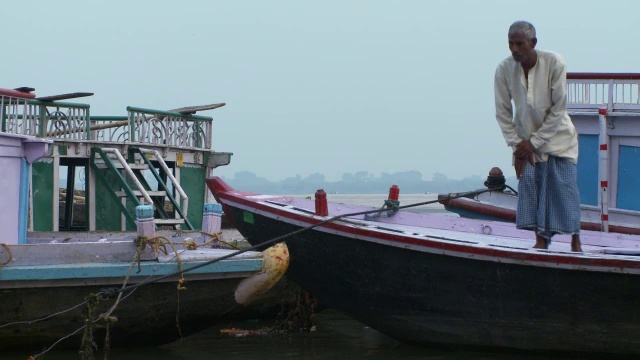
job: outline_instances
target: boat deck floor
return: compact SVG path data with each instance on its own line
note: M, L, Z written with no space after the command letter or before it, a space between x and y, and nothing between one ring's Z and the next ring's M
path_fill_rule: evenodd
M567 253L576 254L570 250L571 235L561 234L555 235L548 249L532 249L536 239L532 231L517 229L514 224L504 222L472 219L434 214L426 214L401 210L390 216L384 215L374 219L365 219L364 215L351 216L338 220L351 226L398 234L419 239L433 239L486 247L494 247L506 250L554 253ZM583 252L582 256L590 257L616 254L637 259L640 255L640 236L634 235L588 231L580 231ZM292 212L325 220L326 218L310 214L315 210L315 201L291 197L267 197L261 194L259 201L265 204ZM328 203L329 217L378 209L370 206L337 203Z

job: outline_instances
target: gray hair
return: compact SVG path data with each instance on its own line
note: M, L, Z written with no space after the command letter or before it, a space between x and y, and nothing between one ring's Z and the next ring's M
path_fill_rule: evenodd
M526 21L516 21L511 25L509 29L508 36L510 37L514 35L522 35L528 40L532 40L530 39L536 38L536 31L534 26L530 23Z

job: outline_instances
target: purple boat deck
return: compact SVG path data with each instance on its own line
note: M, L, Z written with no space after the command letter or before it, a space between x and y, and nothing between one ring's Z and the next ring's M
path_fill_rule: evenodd
M417 240L427 238L437 238L442 241L463 242L467 245L498 248L520 252L541 253L561 253L584 257L599 257L607 254L640 255L640 236L636 235L590 231L581 231L583 253L577 254L570 251L570 235L555 235L548 250L532 249L535 239L532 232L515 228L514 224L503 222L472 219L449 216L417 213L405 210L401 210L391 217L381 216L371 220L366 220L364 215L349 216L338 221L347 222L353 227L376 228L380 231L381 225L390 232L402 233L402 237L409 237ZM287 196L255 195L245 195L246 198L261 202L266 205L307 216L315 210L315 201ZM369 206L328 202L329 217L379 209Z

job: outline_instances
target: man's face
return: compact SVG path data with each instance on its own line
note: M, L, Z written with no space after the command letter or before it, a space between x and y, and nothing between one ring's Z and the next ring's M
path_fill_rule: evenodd
M534 49L537 41L536 37L528 40L523 35L517 34L515 35L509 36L509 48L515 61L519 62L521 63L533 58L535 53Z

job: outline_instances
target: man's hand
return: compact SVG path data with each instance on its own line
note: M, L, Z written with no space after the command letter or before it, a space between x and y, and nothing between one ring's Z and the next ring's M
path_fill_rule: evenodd
M521 158L515 157L514 161L514 165L516 173L517 179L519 180L523 174L526 166L527 162L524 158Z
M514 154L514 165L516 173L517 179L519 180L523 174L527 164L527 162L535 166L535 149L529 140L524 140L517 144L516 148L516 152Z
M518 158L523 158L530 161L533 166L535 164L534 159L535 148L534 147L529 140L524 140L517 144L516 148L515 157Z

